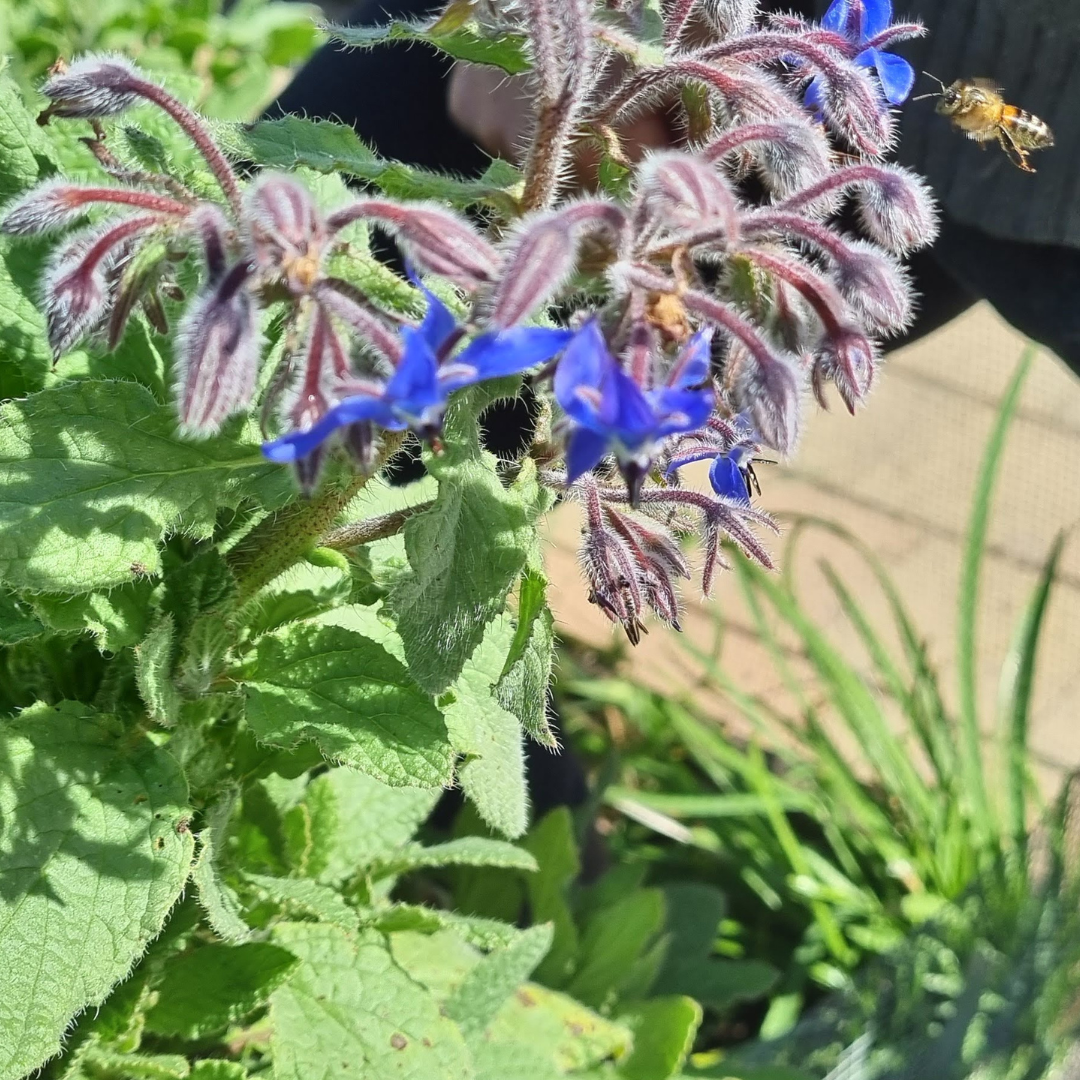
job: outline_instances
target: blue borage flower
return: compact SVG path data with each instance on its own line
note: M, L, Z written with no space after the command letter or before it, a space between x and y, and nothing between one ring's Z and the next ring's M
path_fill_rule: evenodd
M557 366L554 378L554 396L571 421L566 450L567 478L570 484L597 465L606 454L614 452L634 503L653 458L663 440L673 434L694 430L704 423L713 407L713 392L709 380L711 330L703 330L694 335L680 353L665 383L652 389L643 389L621 366L609 350L597 321L592 318L574 337Z
M876 71L885 99L892 105L900 105L907 99L914 85L915 73L908 61L872 44L891 26L893 12L891 0L833 0L822 20L822 27L847 39L858 51L852 59L858 65ZM804 98L806 105L820 115L822 111L825 87L821 79L817 77L807 89Z
M742 413L728 421L715 417L710 417L705 427L681 440L670 452L664 474L670 479L682 468L697 461L711 460L709 479L714 492L723 499L746 505L750 503L751 470L754 458L760 447L760 437L747 414Z
M488 380L517 374L553 358L574 336L571 330L519 327L481 333L455 355L449 355L464 333L445 304L410 274L426 298L427 310L419 327L405 326L400 331L403 351L392 376L384 382L359 380L350 388L358 390L335 404L310 428L290 433L263 446L263 454L274 462L293 462L308 456L340 428L367 421L389 430L412 430L427 439L439 433L449 396L453 391Z

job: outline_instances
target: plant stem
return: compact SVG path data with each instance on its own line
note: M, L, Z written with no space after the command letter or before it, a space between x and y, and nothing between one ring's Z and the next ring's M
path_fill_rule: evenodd
M387 432L376 468L372 472L355 475L343 486L333 486L311 500L299 500L287 506L259 524L231 555L230 562L237 581L236 603L241 606L275 578L298 561L329 532L339 514L387 460L399 449L404 439L403 433Z
M412 516L430 509L434 500L430 500L410 507L361 521L348 524L333 530L322 540L321 547L344 551L398 534Z

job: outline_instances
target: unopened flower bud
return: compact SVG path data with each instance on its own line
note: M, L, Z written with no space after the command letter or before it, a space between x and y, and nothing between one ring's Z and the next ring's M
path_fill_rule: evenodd
M216 285L212 285L192 302L177 330L177 356L179 371L177 392L181 429L185 435L199 437L214 434L227 418L248 406L253 395L259 362L259 344L253 301L244 286L251 272L251 266L240 262L232 267Z
M105 317L111 300L106 273L132 239L158 223L160 219L153 216L138 216L88 230L68 243L50 263L43 278L43 294L49 341L57 358L69 349Z
M49 180L35 187L9 205L0 221L0 232L16 235L34 235L58 229L74 223L84 216L88 208L97 205L125 206L161 214L181 216L188 214L191 207L179 200L155 193L140 191L132 188L83 186L60 180Z
M91 119L118 115L133 105L139 98L143 81L132 64L123 57L109 55L84 57L68 66L66 70L50 77L41 88L41 93L51 101L48 111L49 116Z
M327 222L331 235L353 221L360 219L375 221L390 232L402 246L408 259L419 267L469 288L494 279L499 267L499 258L493 247L470 225L457 215L435 204L421 203L401 204L381 199L364 199L331 214Z

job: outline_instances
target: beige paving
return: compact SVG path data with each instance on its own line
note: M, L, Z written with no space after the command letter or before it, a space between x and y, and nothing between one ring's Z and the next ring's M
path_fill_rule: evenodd
M837 522L871 547L894 579L954 702L958 576L975 477L1001 399L1026 342L987 306L980 306L924 341L892 354L868 407L853 419L842 409L812 416L794 462L763 471L763 505L787 523L802 514ZM1080 382L1054 356L1037 354L1005 451L990 527L990 548L983 570L978 638L978 685L982 724L992 738L1001 664L1055 535L1080 523ZM650 686L675 695L691 694L702 714L739 726L707 681L708 657L719 654L724 674L743 689L786 711L794 704L761 641L732 574L723 576L711 601L689 596L683 636L656 625L637 650L623 649L623 669ZM1047 784L1080 760L1080 543L1068 540L1043 636L1034 698L1031 737ZM787 558L802 600L829 638L870 675L868 662L817 564L824 559L837 569L883 631L889 624L887 605L868 571L841 540L823 531L807 531ZM553 581L552 600L562 634L599 647L619 641L606 620L584 600L574 554L579 538L578 508L566 505L553 514L548 531L548 565ZM772 546L779 556L787 544L783 537Z

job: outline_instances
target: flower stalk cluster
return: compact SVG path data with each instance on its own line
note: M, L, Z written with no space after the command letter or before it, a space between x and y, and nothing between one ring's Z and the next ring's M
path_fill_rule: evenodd
M110 183L49 181L6 208L0 226L6 233L32 235L79 226L58 244L42 284L50 341L57 356L93 333L115 348L137 306L165 333L164 297L176 297L175 266L197 258L202 284L183 309L176 331L176 400L181 434L195 438L215 433L229 417L261 405L269 460L291 464L304 491L312 491L336 446L369 471L382 432L406 432L435 441L451 394L479 382L531 372L557 405L556 458L537 443L541 479L583 504L585 520L582 562L592 601L636 643L648 612L679 626L678 582L691 576L676 535L695 532L704 544L702 586L708 593L728 541L768 567L772 562L754 530L777 527L752 501L757 492L753 463L765 446L785 458L795 450L808 391L825 407L831 385L854 414L878 377L881 340L909 325L915 304L903 257L934 239L934 206L920 178L883 160L895 137L892 106L911 91L910 69L888 47L922 28L892 23L889 0L835 0L820 26L781 16L762 24L748 0L680 0L664 6L663 45L642 62L634 44L633 12L613 13L582 0L525 0L513 10L531 46L537 113L517 219L497 221L489 234L443 205L366 196L326 213L294 177L263 172L245 184L195 114L121 58L90 56L48 79L49 116L100 121L148 100L185 130L218 183L221 199L198 197L171 177L126 173L101 152ZM650 153L618 195L568 196L562 191L572 154L591 140L621 163L619 127L641 109L673 101L690 86L705 94L694 147ZM386 309L329 268L347 226L361 220L389 231L405 256L423 315L415 321ZM286 347L277 371L262 379L264 311L283 305ZM584 295L563 327L533 325L552 304ZM711 492L693 491L680 483L680 469L707 460ZM835 215L852 202L860 234L842 232Z

